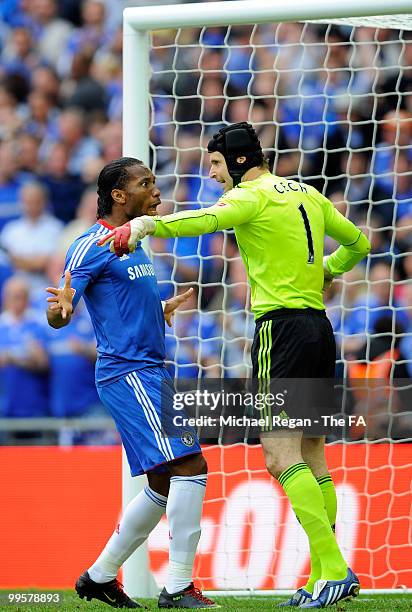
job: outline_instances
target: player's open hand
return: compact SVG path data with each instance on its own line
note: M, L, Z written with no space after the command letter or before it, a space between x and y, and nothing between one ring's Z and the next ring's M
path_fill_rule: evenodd
M185 292L179 295L175 296L171 298L165 302L164 311L164 317L166 322L169 327L172 327L172 319L174 312L192 296L194 289L190 288Z
M46 302L50 302L49 309L53 311L60 311L62 318L65 319L71 315L73 311L73 307L72 303L75 292L75 289L71 288L71 273L67 270L65 273L65 285L61 288L49 287L45 290L50 293L54 297L48 297Z
M97 242L97 246L102 247L106 245L110 245L110 251L120 257L124 255L135 251L137 243L146 236L153 233L156 227L156 222L151 216L142 216L134 219L120 226L115 228Z

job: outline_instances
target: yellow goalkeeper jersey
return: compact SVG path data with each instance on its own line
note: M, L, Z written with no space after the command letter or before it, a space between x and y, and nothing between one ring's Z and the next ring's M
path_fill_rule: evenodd
M223 195L216 204L206 209L181 212L158 218L154 235L159 237L196 236L233 227L240 252L246 268L251 290L251 309L256 319L270 311L281 308L305 308L324 309L322 290L324 281L323 258L325 233L342 244L328 259L328 269L334 276L349 270L370 251L369 241L356 226L337 211L331 202L314 188L306 184L282 178L266 172L254 180L243 182Z

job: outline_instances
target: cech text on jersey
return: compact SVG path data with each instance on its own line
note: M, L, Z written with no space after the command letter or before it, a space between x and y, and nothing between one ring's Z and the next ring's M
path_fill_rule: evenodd
M306 185L293 181L283 181L276 184L275 182L274 187L278 193L282 194L290 191L294 191L296 192L300 191L306 193L307 193L307 189Z

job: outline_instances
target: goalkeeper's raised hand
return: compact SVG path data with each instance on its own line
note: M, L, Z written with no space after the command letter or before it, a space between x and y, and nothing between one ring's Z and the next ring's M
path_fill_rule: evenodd
M114 229L97 242L97 245L101 247L106 245L110 245L110 251L114 253L119 257L125 254L132 253L135 251L137 243L146 236L152 234L156 227L156 222L154 218L150 216L140 216Z

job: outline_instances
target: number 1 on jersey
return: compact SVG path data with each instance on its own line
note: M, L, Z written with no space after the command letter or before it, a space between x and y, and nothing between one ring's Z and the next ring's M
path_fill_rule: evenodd
M307 263L312 264L314 263L314 250L312 234L309 219L306 211L304 207L303 203L301 203L298 208L302 216L306 233L308 246L308 258Z

